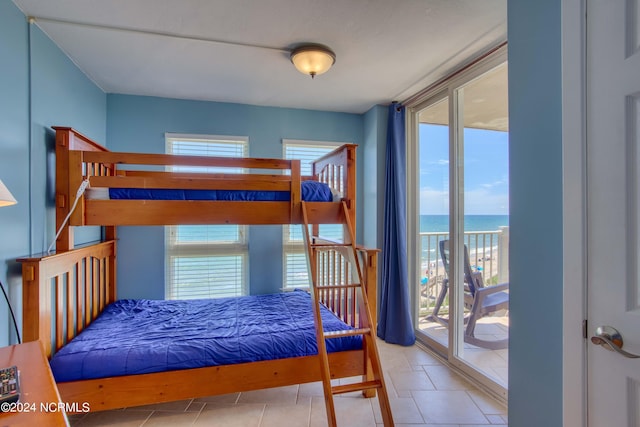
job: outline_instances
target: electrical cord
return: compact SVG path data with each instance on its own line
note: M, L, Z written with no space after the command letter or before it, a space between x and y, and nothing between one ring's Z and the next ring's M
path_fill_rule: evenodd
M15 316L10 302L7 294L5 290L4 286L0 280L0 288L1 288L10 311L14 326L18 342L18 344L21 344L21 337L18 328Z
M47 254L51 253L52 250L65 225L74 211L80 198L83 194L89 185L89 179L84 179L77 190L76 197L72 206L68 214L62 223L55 236L51 244L48 249Z

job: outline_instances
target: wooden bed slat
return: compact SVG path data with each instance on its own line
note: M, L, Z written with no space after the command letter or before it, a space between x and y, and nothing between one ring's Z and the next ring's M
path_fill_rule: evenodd
M157 171L135 170L122 171L121 176L134 177L145 177L149 178L158 177L165 177L169 176L182 179L201 179L205 180L207 179L219 181L248 181L246 174L234 173L194 173ZM290 182L291 180L290 176L283 175L263 174L252 174L250 176L252 181L283 182ZM313 177L300 177L303 179L310 179Z
M262 177L257 180L240 179L230 180L212 179L208 177L194 178L185 178L172 176L168 175L147 177L139 176L94 176L89 179L92 187L130 188L153 189L179 189L202 190L243 190L266 191L290 191L291 187L290 181L280 180L273 180Z
M282 224L282 218L290 218L291 210L289 202L262 202L260 216L256 216L256 205L250 202L232 201L201 201L197 200L185 201L163 200L86 200L85 204L87 208L84 225L153 225L226 224ZM310 217L321 217L326 224L340 224L340 207L338 203L310 202L308 206ZM290 224L299 224L299 220L290 220ZM188 207L190 213L186 218L184 212Z
M66 273L66 276L68 281L66 295L66 310L67 312L65 316L66 318L66 342L68 342L75 336L74 331L75 323L74 325L76 311L75 304L75 293L74 293L76 286L75 287L76 278L74 277L73 270L71 270Z
M55 349L57 350L61 348L64 343L63 333L64 331L64 325L63 321L64 315L63 288L64 284L63 285L64 276L56 276L54 280L55 284L54 291L56 296L55 301L56 320L54 325L55 331Z
M103 151L86 151L81 153L85 162L139 165L176 166L217 167L260 169L290 170L294 160L251 158L240 158L205 156L191 156L164 154L151 154L131 153Z
M98 297L99 293L98 284L99 286L98 273L99 275L97 261L95 258L91 258L91 263L92 281L91 279L92 287L91 292L92 296L91 307L92 314L91 318L94 319L98 316Z
M84 284L84 291L85 301L83 309L84 309L84 323L85 327L89 325L91 321L91 293L93 286L93 282L87 278L91 277L91 267L90 260L86 258L83 258L82 263L84 271L84 275L85 279Z

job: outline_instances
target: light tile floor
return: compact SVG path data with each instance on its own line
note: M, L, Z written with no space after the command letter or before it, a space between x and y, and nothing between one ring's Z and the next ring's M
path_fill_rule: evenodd
M314 427L327 426L321 383L311 383L285 387L173 402L133 408L70 416L71 426L129 426L133 427L172 426L275 427ZM439 359L417 346L405 347L393 345L378 341L395 426L471 427L492 425L507 427L507 409L483 393L462 377L448 369ZM356 427L363 426L383 426L377 398L365 400L358 391L350 394L335 397L336 415L340 426Z

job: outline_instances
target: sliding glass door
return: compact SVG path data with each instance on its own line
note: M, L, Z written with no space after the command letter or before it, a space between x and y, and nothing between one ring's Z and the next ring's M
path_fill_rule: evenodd
M419 284L418 301L419 316L418 321L418 330L437 343L441 349L448 346L449 338L446 324L449 314L449 297L447 293L448 279L439 248L440 243L448 238L450 220L449 137L450 133L449 120L449 99L445 92L429 100L417 114L419 126L418 132L419 163L418 180L419 184L418 207L419 214L418 221L419 230L418 241ZM434 321L441 318L442 322Z
M508 244L509 240L507 63L505 51L486 58L423 96L409 109L409 158L416 160L408 166L411 171L409 186L415 197L409 205L410 211L415 213L409 232L411 253L416 253L411 266L415 285L414 300L414 317L418 338L447 358L450 362L506 398L508 363Z

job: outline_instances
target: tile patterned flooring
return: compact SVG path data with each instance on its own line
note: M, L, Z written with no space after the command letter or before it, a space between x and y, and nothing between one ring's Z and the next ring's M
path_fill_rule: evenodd
M171 426L276 427L314 427L327 426L321 382L246 392L94 413L69 416L71 426L129 426L134 427ZM448 369L439 359L418 346L405 347L388 344L379 340L379 348L393 415L396 426L422 427L427 426L448 427L507 426L507 408L486 395L462 377ZM362 426L383 426L377 398L365 399L357 392L335 397L336 413L339 426L357 427Z

